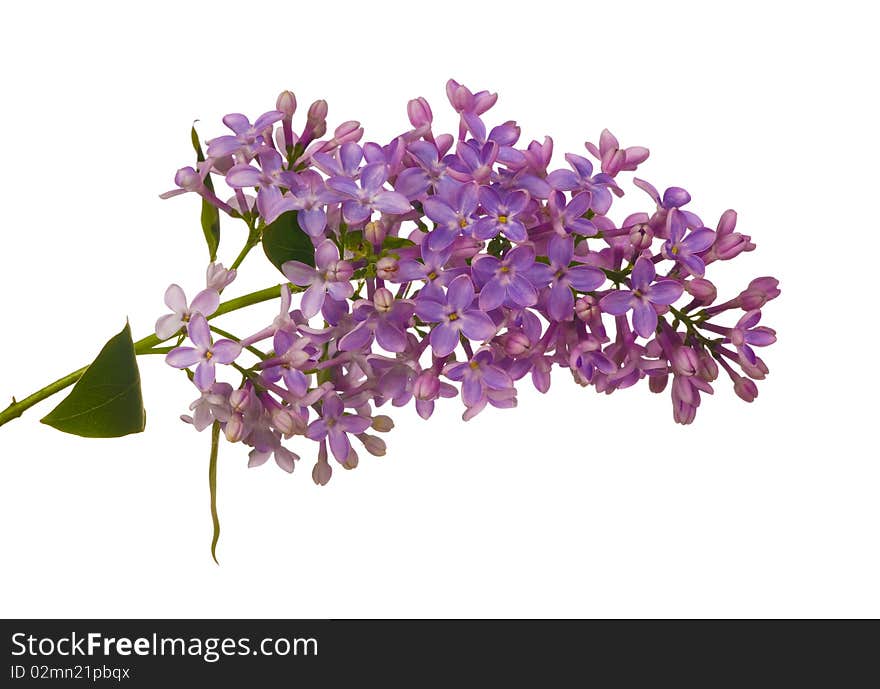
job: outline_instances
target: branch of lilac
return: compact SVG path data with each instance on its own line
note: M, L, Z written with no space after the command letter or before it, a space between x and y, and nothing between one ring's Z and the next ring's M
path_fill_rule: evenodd
M185 371L199 395L182 419L199 431L213 427L212 457L216 458L216 436L246 447L251 468L273 459L282 470L292 473L300 458L291 448L293 442L314 450L313 481L324 486L332 476L330 457L347 470L359 465L358 444L375 457L386 454L385 441L368 431L388 432L395 424L377 409L412 404L423 419L430 418L439 400L460 396L466 422L490 406L507 409L517 405L517 383L527 379L541 394L549 391L553 366L566 369L577 384L608 395L646 381L651 393L670 392L674 422L689 424L724 372L739 398L752 403L769 369L755 350L775 343L776 331L760 324L763 306L781 294L775 277L756 277L723 302L707 275L711 265L756 249L750 237L736 230L737 213L726 209L712 228L691 209L691 194L677 185L661 191L636 176L629 182L646 200L646 208L616 221L610 216L615 199L624 195L625 178L649 158L647 147L625 147L606 129L580 153L565 153L565 165L554 165L552 138L519 145L521 130L515 121L487 122L497 94L471 90L451 79L445 89L458 125L454 134L436 131L432 109L423 97L406 105L410 126L387 143L361 142L365 132L358 121L345 121L328 136L326 101L312 103L300 128L293 127L298 102L290 90L279 94L275 107L253 120L235 112L222 118L230 132L208 140L203 161L177 171L174 188L162 198L191 193L248 227L246 243L228 270L214 261L208 266L205 286L190 302L179 285L168 286L164 300L170 312L159 318L153 334L135 343L137 354L164 354L168 365ZM293 212L298 245L305 241L308 255L277 264L289 282L221 303L220 297L252 249L265 241L264 230ZM208 323L219 315L277 297L281 306L271 322L242 337ZM0 412L0 425L77 380L83 368ZM173 347L156 347L176 337Z

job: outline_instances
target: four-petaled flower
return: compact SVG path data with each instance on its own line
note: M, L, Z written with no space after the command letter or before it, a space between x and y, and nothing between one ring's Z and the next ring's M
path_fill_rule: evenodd
M367 164L360 172L360 186L351 178L342 176L332 177L327 180L327 186L345 198L342 205L342 211L345 221L353 226L367 221L374 211L392 214L403 214L412 209L409 200L401 193L384 189L383 186L387 179L387 170L384 162Z
M195 347L184 346L175 348L166 355L166 362L176 368L186 368L197 364L193 380L197 387L201 390L208 390L215 381L215 363L229 364L236 360L240 353L242 348L240 344L228 339L221 339L214 344L207 321L201 313L194 313L190 319L187 330L190 339Z
M635 332L642 337L647 338L653 334L658 324L658 317L654 305L671 305L683 294L683 286L678 281L664 279L654 282L656 272L652 261L641 256L635 263L630 278L631 290L616 290L604 296L600 301L600 308L611 315L623 315L632 308L633 312L632 322Z
M472 271L479 284L482 284L479 296L479 305L482 310L489 311L507 302L520 308L531 306L537 303L537 292L527 276L528 272L535 263L535 252L532 246L524 244L514 247L501 259L485 254L472 262Z
M554 235L548 243L548 257L551 264L536 263L529 271L529 276L533 283L542 287L549 282L551 286L547 304L550 316L557 321L573 320L574 299L572 288L584 292L595 290L604 283L606 278L602 270L591 266L581 265L571 266L574 253L574 239L569 236Z
M294 284L308 287L302 298L301 309L304 316L309 319L321 310L327 293L335 300L343 300L355 293L350 281L354 270L348 261L340 260L339 250L332 240L327 239L318 246L315 252L315 268L298 261L289 261L282 264L281 269L285 276Z
M164 315L157 320L155 330L157 337L161 340L169 339L188 323L194 314L199 313L205 316L210 316L216 311L219 305L219 292L214 289L205 289L198 293L191 303L187 305L186 296L182 288L174 283L167 288L164 298L165 303L174 313Z
M416 301L416 314L425 322L438 324L431 330L430 341L435 357L445 357L452 353L458 343L460 334L472 340L486 340L495 333L496 327L492 320L484 313L473 306L475 291L470 277L461 274L450 282L446 295L432 294L430 298L421 298Z
M351 448L347 433L361 434L371 426L371 417L343 413L344 406L338 395L332 394L323 400L321 408L320 418L312 422L308 427L305 434L310 439L317 441L329 438L329 444L335 458L341 463L346 463Z
M488 215L481 218L474 224L473 231L474 237L481 240L485 240L496 236L500 233L513 242L523 242L528 238L525 227L518 217L522 214L529 202L529 193L523 190L507 192L502 196L499 192L490 187L480 187L479 192L480 203Z

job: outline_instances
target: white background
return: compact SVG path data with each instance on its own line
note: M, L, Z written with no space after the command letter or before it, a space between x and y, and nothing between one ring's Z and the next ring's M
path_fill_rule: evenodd
M653 153L639 173L659 186L685 185L695 197L691 207L711 224L730 206L759 249L709 274L732 296L755 275L779 277L784 295L765 309L765 322L779 330L779 343L762 353L772 370L753 406L738 400L722 377L691 427L674 426L668 395L652 396L644 385L606 397L578 388L560 371L546 397L523 385L517 410L489 410L465 425L458 400L445 403L427 424L410 409L392 412L398 424L384 459L364 457L353 473L338 468L327 488L313 485L307 456L290 477L271 465L248 471L244 447L223 445L220 459L221 567L210 561L207 468L208 440L177 420L193 396L187 381L157 359L141 362L149 427L144 435L101 441L67 436L37 423L54 403L45 403L0 430L0 616L332 617L336 616L880 616L876 426L877 176L876 42L861 3L484 3L143 3L17 3L3 8L2 213L0 396L19 398L88 361L129 316L136 338L151 331L169 282L180 282L191 296L202 284L205 258L195 197L159 201L179 166L191 163L188 127L197 118L203 139L225 132L219 117L238 110L253 117L272 107L281 88L296 90L302 112L315 97L329 99L331 125L359 118L370 140L384 141L407 127L405 101L421 94L430 100L441 130L456 126L443 89L447 77L501 93L490 121L519 120L525 140L553 135L559 160L608 126L627 145L647 145ZM230 295L276 282L272 267L254 253ZM222 258L232 261L244 234L226 222ZM255 326L277 307L255 309ZM627 201L648 207L635 189Z

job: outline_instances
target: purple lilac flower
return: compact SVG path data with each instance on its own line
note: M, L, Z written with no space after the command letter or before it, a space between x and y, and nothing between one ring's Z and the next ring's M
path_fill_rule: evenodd
M463 184L454 193L454 201L446 201L441 195L431 196L424 200L423 205L425 214L437 225L424 240L425 246L435 251L441 251L449 246L457 236L468 230L474 222L472 217L479 203L478 188L473 184Z
M592 163L588 159L581 156L569 153L564 156L573 170L558 169L551 172L547 175L547 182L553 189L567 191L583 190L591 194L591 208L598 214L605 214L612 205L612 197L608 187L616 188L616 185L611 177L603 173L594 176Z
M263 214L268 222L272 222L286 211L297 210L297 223L313 238L318 240L322 237L327 224L326 205L340 201L340 196L326 188L324 181L319 174L311 170L307 170L299 175L292 181L289 191L283 194L276 192Z
M288 261L282 265L282 271L292 283L301 286L308 286L301 303L302 314L309 319L318 313L324 304L325 297L328 292L333 299L344 300L353 294L354 290L350 282L353 272L351 264L347 261L341 260L337 246L329 239L322 242L315 251L315 268L298 261Z
M175 348L166 355L166 362L176 368L186 368L197 364L194 376L194 382L200 390L208 390L215 380L215 363L229 364L236 360L242 349L240 344L228 339L223 339L213 343L207 320L201 313L194 313L191 318L187 327L189 338L196 347L188 347L184 346Z
M536 286L543 286L550 282L551 286L547 303L549 314L556 321L572 320L575 299L571 288L584 292L595 290L605 282L605 274L597 268L584 265L570 266L574 255L574 238L554 235L548 245L549 265L537 263L529 270L529 277Z
M472 340L486 340L496 331L496 326L486 314L473 306L475 292L473 284L467 275L460 275L450 282L446 295L436 300L432 298L421 298L416 301L416 314L425 322L438 324L431 330L430 341L435 357L447 357L455 349L461 334Z
M188 323L193 315L198 313L207 316L212 315L217 309L219 305L219 295L216 289L208 288L198 293L191 303L187 305L186 296L182 288L174 283L167 288L164 298L165 303L173 312L159 318L156 323L155 330L157 337L161 340L167 340L180 331L183 326Z
M410 210L411 206L407 198L399 192L385 190L383 186L387 179L386 165L382 163L371 163L362 169L360 175L360 186L349 177L330 177L326 185L347 199L342 204L343 216L348 223L354 225L362 223L369 219L373 211L394 214L403 214Z
M505 303L522 308L532 306L537 303L537 292L527 276L535 261L535 252L532 246L523 244L513 248L501 260L491 255L482 255L472 262L472 272L478 283L482 285L479 296L479 307L484 311L490 311Z
M215 420L221 422L227 422L231 416L232 412L230 401L230 396L233 391L232 386L227 383L215 382L207 390L202 390L199 398L189 405L189 409L193 412L192 416L185 415L181 417L185 422L191 423L199 433L212 424Z
M501 390L513 387L513 382L506 372L493 363L493 358L490 352L484 350L479 352L469 361L447 365L444 370L444 374L448 379L462 382L462 400L467 407L475 407L486 402L489 390Z
M548 208L553 228L558 234L563 235L570 233L586 236L594 236L597 232L596 225L583 216L591 206L592 200L592 193L587 191L576 194L567 204L563 193L556 191L550 194L548 201Z
M600 143L598 147L588 141L585 146L590 153L600 160L603 172L613 177L620 171L635 171L638 165L645 161L649 156L649 150L644 147L638 146L621 149L618 140L608 129L604 129L600 136Z
M283 118L283 113L273 109L263 114L252 125L245 115L235 113L226 115L222 120L234 133L234 135L224 135L208 141L207 157L212 158L219 158L240 153L246 159L252 159L260 149L266 145L266 136L272 125Z
M446 165L440 159L439 150L435 144L427 141L414 141L407 146L407 150L416 165L402 170L395 180L395 189L409 199L414 199L421 196L430 189L436 191L437 187L446 177Z
M599 302L602 310L613 315L622 315L631 309L633 310L633 327L641 337L648 338L653 334L657 326L658 318L654 305L671 305L682 295L683 289L681 283L671 280L661 280L654 282L656 275L654 265L649 259L641 257L636 262L630 277L631 290L616 290L604 296Z
M519 217L527 207L529 200L529 193L523 190L507 192L503 195L493 188L487 187L479 187L479 201L488 216L480 218L474 225L473 234L478 239L485 240L496 236L500 233L513 242L524 242L527 238L526 229Z
M306 436L313 440L322 440L327 437L334 456L340 463L344 463L347 459L351 450L348 433L356 434L365 432L371 425L371 419L367 417L343 413L344 405L339 396L335 394L323 399L320 418L310 424L306 431Z
M707 228L701 228L694 231L685 236L686 228L685 216L674 207L667 216L667 223L669 238L663 246L662 255L669 260L677 261L688 273L697 277L702 277L705 272L705 265L703 259L697 255L712 246L716 237L715 232Z
M353 311L353 315L358 324L339 341L339 348L343 351L363 349L372 343L374 336L379 345L388 352L404 352L407 346L406 329L414 313L415 307L411 301L395 299L393 294L387 288L378 288L375 293L372 301L366 300L359 301Z
M485 184L491 179L493 166L498 156L498 145L494 142L488 142L482 146L472 145L468 143L463 143L458 146L455 154L449 155L444 158L449 176L461 182L476 182L480 184Z

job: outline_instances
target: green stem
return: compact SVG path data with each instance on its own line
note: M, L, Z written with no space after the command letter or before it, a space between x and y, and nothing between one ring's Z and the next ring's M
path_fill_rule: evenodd
M36 392L19 401L15 401L5 409L0 412L0 426L12 420L21 416L23 412L45 399L76 383L86 371L87 366L75 371L42 388ZM281 285L276 285L223 302L208 320L245 307L280 297ZM162 352L154 348L165 341L152 334L134 342L135 355L157 354ZM292 292L303 291L298 286L288 285Z
M210 504L213 527L213 534L211 546L211 553L215 563L219 564L216 555L216 547L219 540L220 532L220 526L217 508L217 460L219 447L220 423L216 421L212 424L211 445L211 450L209 462L209 474Z
M260 243L261 235L261 231L251 226L250 229L248 238L244 246L238 256L230 267L230 270L238 268L248 254L256 245Z

